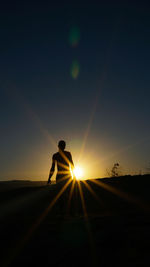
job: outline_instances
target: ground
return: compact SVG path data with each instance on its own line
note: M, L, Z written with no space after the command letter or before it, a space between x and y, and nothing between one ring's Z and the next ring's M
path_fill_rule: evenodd
M0 182L0 221L1 225L0 230L1 249L0 266L77 266L80 264L87 266L150 266L149 254L150 226L150 215L149 211L150 203L150 197L149 193L150 183L150 176L146 176L130 176L105 179L91 180L87 181L88 186L92 189L90 192L83 182L80 183L83 194L84 203L81 201L79 189L76 194L76 205L72 207L71 214L65 207L65 213L60 210L63 199L61 199L52 206L53 201L60 190L56 185L47 186L44 182L17 181L5 182ZM95 192L95 197L90 193ZM93 181L98 181L97 184Z

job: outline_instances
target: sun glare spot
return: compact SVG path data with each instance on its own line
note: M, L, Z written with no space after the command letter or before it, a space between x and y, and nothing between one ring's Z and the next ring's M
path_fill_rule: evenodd
M84 173L82 168L78 166L76 166L73 171L74 175L75 175L76 179L80 179L84 177L83 176Z

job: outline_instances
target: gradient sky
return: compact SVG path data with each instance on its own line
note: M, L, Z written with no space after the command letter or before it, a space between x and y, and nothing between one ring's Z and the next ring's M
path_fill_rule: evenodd
M150 51L150 5L142 1L110 1L96 1L100 3L86 1L83 5L76 2L69 4L58 1L54 4L49 1L13 1L1 3L0 16L0 115L0 180L15 179L47 179L52 155L56 150L54 143L61 139L67 140L67 149L71 151L76 165L79 158L79 164L85 168L85 177L101 177L106 176L106 169L111 167L115 162L119 162L124 173L139 173L140 170L145 171L150 165Z

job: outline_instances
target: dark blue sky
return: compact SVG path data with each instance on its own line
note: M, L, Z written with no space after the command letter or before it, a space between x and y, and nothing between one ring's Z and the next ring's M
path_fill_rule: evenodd
M47 179L51 156L55 152L55 148L52 144L51 138L57 142L60 138L66 140L76 162L82 149L80 164L84 166L87 177L101 177L105 175L105 170L115 162L119 162L126 173L138 172L148 167L150 160L150 126L149 122L150 112L149 102L150 96L150 5L142 1L122 1L114 3L100 0L98 4L87 1L83 4L62 4L62 1L55 4L44 1L8 1L1 5L0 16L0 72L1 76L0 85L0 111L1 115L0 126L0 167L1 171L0 179ZM76 42L70 41L72 35Z

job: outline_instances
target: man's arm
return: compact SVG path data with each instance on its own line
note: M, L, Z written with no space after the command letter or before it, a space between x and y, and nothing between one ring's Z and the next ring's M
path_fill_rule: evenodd
M55 165L54 154L52 158L52 163L49 175L48 182L49 184L51 182L51 178L54 172L55 168Z
M73 162L72 156L71 153L69 153L69 162L70 162L70 167L71 167L71 170L73 175L74 163ZM73 176L74 176L74 175Z
M74 165L71 153L70 154L70 158L69 159L71 167L72 170L74 167Z

